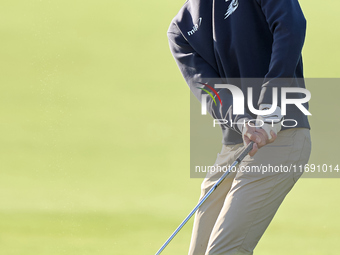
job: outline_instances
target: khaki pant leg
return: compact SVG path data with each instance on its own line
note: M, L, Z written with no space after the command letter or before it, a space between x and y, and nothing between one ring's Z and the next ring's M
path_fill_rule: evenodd
M205 202L198 210L195 215L191 241L189 251L189 255L204 255L206 250L211 232L225 200L226 196L230 189L231 185L236 173L231 173L209 197ZM237 155L242 149L242 144L231 146L223 146L221 152L218 156L215 165L224 166L229 165L235 161ZM201 186L201 195L200 199L205 195L216 182L223 172L212 174L208 173Z
M252 254L255 247L271 221L283 200L299 178L302 173L287 172L269 173L243 172L239 171L236 176L211 233L206 253L208 255L221 255ZM293 129L280 132L275 142L260 149L256 155L252 158L247 156L239 167L251 166L270 165L275 166L295 164L296 165L303 165L307 163L310 155L311 147L309 130L305 129Z

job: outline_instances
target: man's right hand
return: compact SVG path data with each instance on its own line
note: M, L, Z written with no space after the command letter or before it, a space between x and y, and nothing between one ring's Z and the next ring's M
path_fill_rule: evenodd
M259 149L267 144L274 142L277 137L277 134L273 131L270 132L271 136L273 136L269 140L267 133L264 129L251 126L248 124L243 128L243 132L242 135L245 146L249 144L252 140L254 142L253 149L248 153L251 157L255 155L258 150Z

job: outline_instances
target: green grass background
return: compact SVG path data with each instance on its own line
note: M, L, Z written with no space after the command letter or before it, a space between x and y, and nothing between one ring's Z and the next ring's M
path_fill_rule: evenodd
M201 179L189 179L189 92L169 52L166 34L168 24L184 2L176 0L122 1L36 0L16 1L2 0L0 11L0 134L0 255L62 255L154 254L197 202ZM284 203L256 250L256 254L327 255L339 254L340 243L339 197L340 179L301 179ZM333 0L300 0L308 22L307 41L303 52L306 77L339 77L340 52L339 3ZM325 95L327 87L312 87L312 108L318 113L312 116L314 149L311 161L337 157L338 147L335 142L339 133L324 133L324 115L318 112L319 106L331 103ZM191 224L187 225L163 254L186 254L190 237ZM325 116L333 119L329 126L339 124L339 116ZM335 101L340 89L336 88L332 90ZM340 103L333 101L333 107L338 108Z

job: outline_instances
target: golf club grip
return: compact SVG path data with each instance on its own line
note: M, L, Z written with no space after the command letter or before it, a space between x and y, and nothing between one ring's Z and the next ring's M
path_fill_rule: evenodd
M254 142L252 140L247 146L238 157L236 160L239 164L244 158L245 158L252 149L253 147Z

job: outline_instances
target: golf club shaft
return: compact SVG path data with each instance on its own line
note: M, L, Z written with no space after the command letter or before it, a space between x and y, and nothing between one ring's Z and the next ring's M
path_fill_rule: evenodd
M228 169L220 178L208 192L199 202L196 206L184 220L168 239L158 251L155 255L159 255L166 247L172 240L183 227L190 219L195 213L199 208L214 191L222 182L228 175L233 167L234 167L242 161L248 153L252 150L254 142L250 142L247 146L233 163Z

